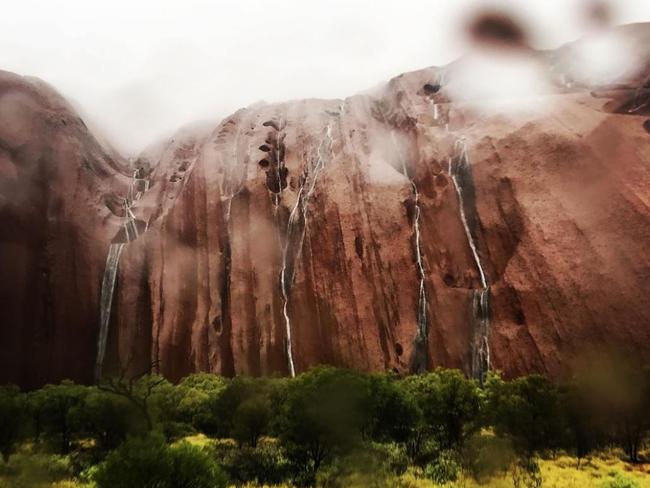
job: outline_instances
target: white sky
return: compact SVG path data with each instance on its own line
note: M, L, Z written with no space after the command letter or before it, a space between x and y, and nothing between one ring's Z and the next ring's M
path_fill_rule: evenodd
M308 97L343 97L371 87L402 72L451 61L463 51L461 31L465 12L476 6L501 5L515 12L530 28L538 47L553 47L580 36L586 25L580 8L586 0L118 0L16 0L4 6L0 22L0 69L41 77L83 108L84 117L102 130L102 135L124 153L134 153L184 124L199 119L220 119L239 108L260 100L269 102ZM650 0L613 0L617 23L650 21Z

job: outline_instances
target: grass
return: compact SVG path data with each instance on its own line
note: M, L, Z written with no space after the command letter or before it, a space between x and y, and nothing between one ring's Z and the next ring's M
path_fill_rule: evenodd
M554 459L547 459L539 461L543 482L543 488L607 488L622 487L626 485L611 485L610 482L618 478L629 479L637 483L628 486L632 488L650 488L650 464L633 465L623 461L614 453L607 453L587 460L583 460L579 467L576 457L560 456ZM491 479L488 483L482 485L473 480L462 479L457 482L441 485L447 488L513 488L513 483L510 473L503 476ZM411 472L401 477L399 488L437 488L441 486L426 480L421 479Z
M633 465L621 460L620 452L606 452L581 462L579 467L576 458L568 456L559 456L553 459L545 459L539 461L543 482L543 488L650 488L650 464ZM9 462L5 464L0 463L0 488L93 488L92 483L83 483L71 477L70 460L67 456L49 455L24 449L10 458ZM381 483L354 475L347 479L342 486L346 488L364 488L368 487L387 488L513 488L512 476L508 473L480 485L472 479L461 479L453 483L440 485L423 478L421 473L415 469L410 469L406 473L398 478ZM184 439L192 444L202 446L214 445L215 442L229 442L220 440L216 441L203 435L194 435ZM287 484L271 487L249 484L244 488L293 488ZM616 485L615 480L629 480L632 484L620 483Z
M592 487L597 488L604 485L618 474L637 481L639 488L650 488L650 464L632 465L623 461L612 452L605 455L594 457L587 461L583 461L579 469L574 457L562 456L554 460L543 460L540 464L545 487L553 488Z

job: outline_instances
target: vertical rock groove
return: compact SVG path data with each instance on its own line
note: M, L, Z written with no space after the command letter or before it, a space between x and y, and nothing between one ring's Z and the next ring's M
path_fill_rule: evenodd
M471 374L482 382L490 368L490 353L489 344L490 322L490 288L477 246L476 228L478 224L477 220L474 189L472 179L471 168L466 141L460 138L454 145L454 154L449 159L448 171L453 183L458 199L459 211L470 249L480 276L481 290L472 292L472 313L474 321L473 336L471 347Z
M426 287L426 276L423 259L422 246L422 234L420 226L421 217L420 194L416 182L415 177L410 174L406 159L396 139L394 126L391 122L391 117L387 116L385 107L378 103L377 111L383 123L390 127L391 144L397 156L399 165L398 170L410 183L413 199L413 244L418 284L418 295L416 315L416 322L417 326L411 370L415 372L421 372L427 370L429 361L427 344L428 340L428 320L427 313L428 301ZM404 111L400 100L398 100L399 108Z
M312 157L300 178L300 184L295 202L289 215L284 235L284 243L282 249L282 261L280 273L280 286L282 298L282 310L285 328L286 352L289 371L293 378L296 374L296 369L293 355L292 334L292 326L289 312L290 292L294 277L294 263L302 248L307 227L308 218L307 209L309 201L314 192L320 173L326 164L326 155L331 159L333 145L332 130L332 121L330 120L325 128L325 132L316 149L316 153Z
M101 286L100 305L100 326L97 343L97 350L94 375L96 381L101 378L103 363L105 355L108 332L110 321L112 304L119 261L120 256L125 243L110 244Z
M96 381L101 380L104 360L106 353L107 341L110 323L112 305L120 257L125 245L139 237L141 231L146 231L147 225L142 221L136 219L132 209L135 201L139 200L142 195L149 187L149 180L138 178L143 175L141 170L135 170L132 174L126 198L124 198L125 221L123 225L123 236L119 231L109 248L102 280L100 296L100 326L98 336L94 376Z
M421 372L426 370L428 366L427 347L428 324L427 317L427 307L428 305L425 278L426 280L422 251L420 221L421 217L420 196L417 185L414 178L410 176L405 159L401 151L396 142L394 131L391 129L391 140L400 160L401 170L402 174L408 179L412 189L412 193L414 200L413 233L417 275L418 279L418 302L416 315L418 328L416 339L415 355L412 367L413 371L417 372Z

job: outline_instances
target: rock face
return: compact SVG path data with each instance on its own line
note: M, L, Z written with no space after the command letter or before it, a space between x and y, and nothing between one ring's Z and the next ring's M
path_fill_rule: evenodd
M371 370L419 371L437 366L458 367L479 378L491 367L511 376L533 372L561 376L585 348L616 347L641 360L650 361L650 139L646 121L650 114L650 88L647 63L613 86L595 86L573 73L568 84L561 63L570 46L539 55L553 85L543 100L554 109L515 118L481 112L468 103L450 100L457 64L400 75L378 91L341 100L309 100L244 108L215 126L188 127L133 161L125 161L100 145L66 103L43 82L0 73L0 324L0 380L33 386L67 377L84 382L125 368L135 372L152 368L173 380L197 370L226 374L294 374L321 363ZM623 28L633 39L648 39L650 26L640 25Z

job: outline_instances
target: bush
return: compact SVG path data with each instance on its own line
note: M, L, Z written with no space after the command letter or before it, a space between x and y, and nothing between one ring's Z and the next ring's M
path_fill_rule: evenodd
M382 449L375 445L368 445L349 453L345 456L336 458L317 473L316 486L323 488L393 488L396 482L396 478L389 458L384 457Z
M106 461L99 466L94 476L98 488L214 488L226 487L227 479L210 454L203 449L186 443L181 443L172 447L168 446L161 435L151 435L144 438L132 438L107 456Z
M72 476L72 470L70 461L68 456L63 456L54 454L34 453L27 450L21 450L10 457L9 462L4 465L0 471L0 488L42 488L49 487L51 483L66 479ZM3 484L1 477L8 477L7 485Z
M637 481L633 479L626 476L619 472L617 472L609 479L605 481L601 484L601 488L639 488L639 485Z
M400 475L406 472L409 466L409 458L405 448L402 444L394 443L374 443L368 448L376 458L381 460L383 470L395 475Z
M542 482L541 470L537 461L532 458L522 459L512 464L512 477L514 488L541 488Z
M221 443L217 444L217 455L222 465L232 481L239 483L278 484L288 479L290 473L288 461L276 442L266 438L261 440L255 448L247 447L247 446L239 448L234 444Z
M227 478L215 461L213 457L206 449L194 446L186 442L182 442L168 449L171 455L172 467L172 475L169 484L169 488L214 488L225 487L227 484Z
M439 484L443 484L453 482L457 480L461 472L461 466L457 454L453 451L446 450L441 452L437 458L426 466L425 471L426 477Z
M467 441L462 453L463 464L465 471L480 483L484 484L491 478L506 473L508 469L517 458L509 441L491 434L480 434L474 436Z

